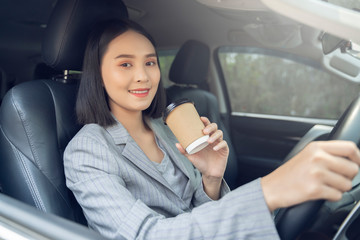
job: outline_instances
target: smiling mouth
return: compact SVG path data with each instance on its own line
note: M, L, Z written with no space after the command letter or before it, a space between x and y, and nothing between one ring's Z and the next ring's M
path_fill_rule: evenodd
M129 90L129 93L138 97L144 97L148 95L150 90L151 89L140 89L142 90L138 89L140 90Z
M138 94L143 94L149 92L149 90L144 90L138 91L140 90L133 90L135 91L130 90L129 92L131 93Z

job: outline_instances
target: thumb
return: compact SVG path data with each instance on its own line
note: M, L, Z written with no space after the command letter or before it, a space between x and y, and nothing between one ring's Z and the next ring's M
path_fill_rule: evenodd
M186 155L187 154L185 150L181 145L180 143L175 143L176 148L177 148L182 155Z
M182 147L180 143L177 143L175 144L180 153L187 157L188 155L184 148Z

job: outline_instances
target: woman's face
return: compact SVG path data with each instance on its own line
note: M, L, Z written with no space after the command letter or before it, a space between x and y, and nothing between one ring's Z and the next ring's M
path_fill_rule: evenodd
M108 99L111 112L116 116L117 113L138 112L147 109L150 105L156 93L160 79L160 70L158 65L156 53L153 45L146 37L132 30L128 30L111 41L103 57L101 65L101 72L104 86L108 95Z

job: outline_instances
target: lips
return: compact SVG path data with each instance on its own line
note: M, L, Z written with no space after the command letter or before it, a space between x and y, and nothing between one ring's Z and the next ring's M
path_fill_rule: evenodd
M129 90L129 93L137 97L146 97L149 93L150 89L146 88L147 89L137 89Z

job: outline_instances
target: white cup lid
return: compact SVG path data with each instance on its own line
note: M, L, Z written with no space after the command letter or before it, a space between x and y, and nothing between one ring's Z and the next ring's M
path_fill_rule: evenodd
M207 146L208 144L207 140L209 139L209 135L205 135L196 140L192 143L186 148L186 152L189 154L193 154L201 150Z

